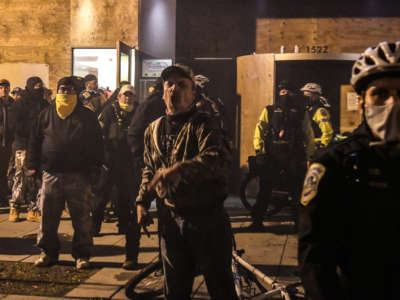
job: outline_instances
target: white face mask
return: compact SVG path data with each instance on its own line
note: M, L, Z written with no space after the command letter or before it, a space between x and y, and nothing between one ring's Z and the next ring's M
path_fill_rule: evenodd
M372 132L376 135L382 140L384 140L386 133L386 127L388 119L393 107L393 103L389 104L383 105L378 106L374 105L369 106L365 105L365 113L364 111L366 121Z

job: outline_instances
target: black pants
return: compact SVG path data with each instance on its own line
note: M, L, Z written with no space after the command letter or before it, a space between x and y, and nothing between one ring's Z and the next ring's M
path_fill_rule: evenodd
M271 201L272 189L277 187L286 189L292 197L295 204L299 202L306 170L306 165L305 160L302 160L292 155L283 155L285 154L275 155L269 155L264 167L260 173L259 193L258 193L255 206L254 206L252 215L254 224L258 226L262 224L265 214Z
M194 278L197 273L203 274L205 279L208 291L212 299L217 300L237 300L231 268L232 258L232 234L228 217L222 208L211 211L206 215L201 216L183 217L175 215L173 211L164 205L160 205L160 219L161 249L165 280L165 300L185 300L190 299Z
M123 166L120 164L112 166L106 185L105 183L105 188L100 196L100 201L95 206L93 213L93 231L99 231L104 217L104 210L108 200L112 187L115 185L118 191L118 197L116 203L116 212L118 216L119 230L121 233L125 233L126 239L126 255L127 259L136 260L138 256L140 237L140 229L137 223L136 209L135 204L135 197L132 192L132 183L134 180L131 165Z

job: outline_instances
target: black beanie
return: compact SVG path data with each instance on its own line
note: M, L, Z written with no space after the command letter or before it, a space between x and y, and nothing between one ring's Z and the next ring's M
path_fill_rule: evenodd
M78 94L78 89L76 85L76 80L71 76L67 77L64 77L59 80L57 84L57 91L58 91L60 86L63 85L69 86L73 86L75 90L75 93Z
M96 76L92 74L89 74L84 77L84 82L86 85L86 82L96 80L97 82L97 78Z

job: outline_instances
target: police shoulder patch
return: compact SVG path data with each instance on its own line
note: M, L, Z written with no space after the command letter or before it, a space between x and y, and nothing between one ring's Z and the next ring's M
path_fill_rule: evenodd
M303 206L307 206L311 201L318 193L318 186L320 181L324 175L326 171L326 167L319 163L313 163L308 169L304 183L303 189L300 202Z

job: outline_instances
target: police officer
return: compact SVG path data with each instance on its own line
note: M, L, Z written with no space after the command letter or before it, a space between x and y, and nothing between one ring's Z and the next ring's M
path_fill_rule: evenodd
M368 48L355 63L352 70L351 83L357 93L363 121L349 138L319 153L311 163L305 179L301 200L299 231L299 259L300 273L308 299L316 300L327 299L399 299L398 286L400 279L400 248L397 239L400 232L400 224L398 213L400 209L398 175L400 163L400 41L394 43L382 42L375 47Z
M318 148L322 148L327 146L331 141L333 137L333 131L331 123L329 110L328 110L330 106L326 98L322 96L322 89L320 85L316 83L310 82L303 86L301 90L308 99L306 106L312 120L312 126L314 131L315 139L315 143Z
M163 70L161 76L163 80L163 97L166 107L166 116L160 118L150 124L145 133L144 166L139 194L137 200L138 223L145 228L150 221L148 211L151 200L156 197L160 200L159 213L162 258L165 284L165 300L186 300L190 299L194 277L197 270L204 275L208 291L212 299L223 299L230 300L237 299L234 286L231 268L232 256L232 235L229 221L223 207L223 202L226 197L226 181L229 158L222 145L222 134L218 122L208 115L197 111L194 104L195 88L192 73L180 66L172 66Z
M248 229L255 231L263 231L263 223L264 216L270 202L273 187L280 183L283 179L281 175L283 170L286 186L292 198L297 199L300 195L303 178L306 168L306 161L311 156L314 151L314 138L309 117L304 108L304 96L294 94L294 89L287 81L283 81L278 84L279 95L274 105L269 105L264 108L261 114L255 130L253 143L257 156L256 161L261 164L260 185L255 205L252 213L253 222Z

